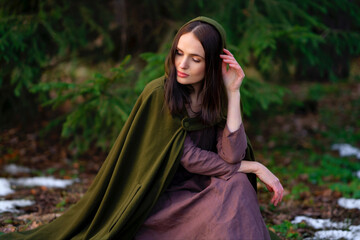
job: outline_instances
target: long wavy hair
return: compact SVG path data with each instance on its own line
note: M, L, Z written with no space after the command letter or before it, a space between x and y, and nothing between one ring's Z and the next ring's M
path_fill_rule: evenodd
M178 42L181 36L186 33L192 32L201 43L205 52L205 72L204 79L202 82L202 88L203 90L201 111L197 114L205 125L213 125L221 116L223 107L227 105L227 100L222 75L222 61L219 55L223 52L222 45L222 40L218 31L211 25L207 23L199 21L194 21L183 26L176 35L173 41L172 46L165 63L165 101L170 111L174 115L182 115L186 111L185 106L186 104L190 104L190 93L194 90L191 85L184 85L177 82L177 71L175 65L175 58Z

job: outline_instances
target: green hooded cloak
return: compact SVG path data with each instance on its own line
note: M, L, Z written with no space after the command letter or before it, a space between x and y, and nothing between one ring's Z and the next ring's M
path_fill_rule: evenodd
M205 128L198 119L171 115L164 103L164 76L149 83L139 97L127 121L121 131L100 170L89 189L80 200L60 217L52 222L30 231L1 235L0 239L127 239L132 239L141 225L145 220L161 194L170 183L179 165L182 154L183 146L187 131L199 130ZM225 46L225 33L221 25L209 18L199 17L191 21L201 20L212 25L219 31ZM254 160L253 151L249 141L245 159ZM251 183L256 190L256 175L248 174ZM222 119L217 124L224 127L227 119Z

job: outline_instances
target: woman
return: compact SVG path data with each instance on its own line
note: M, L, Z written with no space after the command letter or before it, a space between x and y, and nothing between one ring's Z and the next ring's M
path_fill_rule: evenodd
M79 202L54 221L31 231L1 235L0 239L134 239L223 239L268 239L269 235L260 214L255 191L244 173L251 173L247 175L256 189L253 172L275 193L272 202L276 205L282 198L282 188L277 178L261 164L248 160L253 160L252 147L247 143L241 117L239 88L245 75L229 51L225 49L225 37L223 29L216 21L203 17L199 17L184 25L176 36L166 64L166 75L149 83L141 94L102 167L87 192Z
M283 189L278 179L266 168L262 165L253 161L242 160L245 156L247 141L242 121L240 103L240 94L239 89L245 76L243 71L230 52L223 48L223 41L221 35L222 30L217 30L214 26L220 27L211 20L202 17L191 21L180 29L174 40L167 61L167 77L165 81L165 100L168 108L173 115L180 115L185 109L188 116L192 118L199 118L208 128L195 131L188 131L184 144L184 149L181 164L171 184L161 196L152 212L136 235L136 239L268 239L269 235L260 213L255 191L244 173L256 173L260 179L266 183L269 189L276 191L271 201L275 206L282 199ZM227 105L226 125L224 129L215 124L222 114L222 109Z

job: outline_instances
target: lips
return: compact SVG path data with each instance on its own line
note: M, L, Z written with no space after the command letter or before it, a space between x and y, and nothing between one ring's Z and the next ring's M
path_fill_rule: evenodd
M178 71L177 72L177 76L183 78L185 78L189 76L188 74Z

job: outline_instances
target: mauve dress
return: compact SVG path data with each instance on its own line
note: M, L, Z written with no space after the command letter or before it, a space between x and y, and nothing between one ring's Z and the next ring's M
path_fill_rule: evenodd
M212 240L219 239L229 240L246 239L270 239L269 234L260 212L256 193L245 174L237 172L244 156L247 145L246 137L243 125L237 131L230 133L228 129L213 128L199 131L188 132L184 145L184 151L180 166L167 190L162 194L151 213L138 232L134 239L141 240L148 239L165 240L177 240L200 239Z

